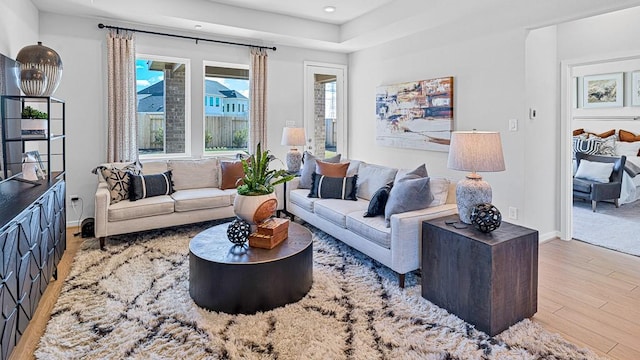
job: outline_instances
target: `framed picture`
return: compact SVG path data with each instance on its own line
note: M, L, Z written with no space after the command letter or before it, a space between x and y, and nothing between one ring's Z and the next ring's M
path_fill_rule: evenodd
M583 76L583 108L589 108L616 107L622 107L623 105L624 92L623 87L623 73L614 73L610 74L606 74L587 76Z
M453 124L453 76L433 79L408 82L376 87L376 143L385 146L448 152Z
M640 106L640 71L633 71L631 77L632 81L631 92L632 90L631 99L631 105L634 106Z

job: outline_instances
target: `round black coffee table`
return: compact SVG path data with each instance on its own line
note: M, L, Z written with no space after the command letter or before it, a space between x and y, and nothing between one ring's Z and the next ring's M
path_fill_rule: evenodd
M290 222L288 238L275 248L270 250L250 247L246 245L242 247L233 245L227 238L226 232L228 224L217 225L198 234L190 242L189 273L189 293L198 306L211 310L234 314L252 314L259 311L265 311L297 301L306 295L311 288L313 263L311 234L309 230L298 224Z

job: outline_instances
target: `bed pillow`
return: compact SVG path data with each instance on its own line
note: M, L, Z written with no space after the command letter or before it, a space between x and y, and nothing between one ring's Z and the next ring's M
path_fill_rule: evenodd
M599 141L600 143L599 150L597 154L600 155L615 156L615 146L617 137L615 134L604 138L596 136L590 136L588 141Z
M380 215L384 215L385 211L386 204L388 200L389 194L393 186L393 182L390 182L376 191L372 197L369 203L367 211L362 215L365 217L374 217Z
M581 160L575 175L575 177L587 180L596 181L602 183L609 183L611 174L613 170L614 163L608 163L588 161L589 160Z
M129 172L130 181L129 200L134 201L155 196L168 195L172 194L174 192L172 178L172 171L167 171L161 174L143 175L136 175Z
M396 182L390 192L388 200L385 209L385 223L386 227L390 227L390 217L395 214L427 208L430 205L434 198L430 188L430 177L408 179L404 178Z
M595 136L596 137L602 138L606 138L610 136L615 135L615 129L611 129L611 130L603 132L598 134L591 132L586 132L586 135L587 133L589 137Z
M616 155L620 156L624 155L628 157L634 157L639 156L640 150L640 141L630 142L618 141L615 145L615 151Z
M573 151L574 155L579 152L591 155L597 155L600 151L600 147L602 143L600 140L594 139L587 139L580 135L573 137Z
M314 198L352 200L357 200L356 195L356 191L357 175L352 177L330 177L312 173L313 185L308 195L309 198Z
M316 162L317 158L309 152L305 151L303 157L303 166L302 166L298 188L305 189L311 189L313 182L312 176L316 169ZM341 154L338 154L330 158L323 159L324 162L333 163L340 163Z
M623 142L636 142L640 141L640 135L636 135L632 132L621 129L619 131L619 140Z
M575 136L585 133L584 129L582 128L578 129L574 129L572 133L574 137Z

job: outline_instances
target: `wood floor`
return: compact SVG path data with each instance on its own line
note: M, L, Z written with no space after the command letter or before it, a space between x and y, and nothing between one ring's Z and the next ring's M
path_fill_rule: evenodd
M539 323L547 330L558 333L568 340L580 346L588 347L599 355L613 359L640 359L640 284L640 257L623 254L577 241L569 241L554 240L541 244L539 251L539 285L538 312L532 320ZM42 298L35 314L20 342L14 350L10 359L33 359L33 353L44 330L50 313L59 294L64 278L68 275L72 261L83 239L73 236L74 228L67 231L67 250L59 266L59 280L51 283Z

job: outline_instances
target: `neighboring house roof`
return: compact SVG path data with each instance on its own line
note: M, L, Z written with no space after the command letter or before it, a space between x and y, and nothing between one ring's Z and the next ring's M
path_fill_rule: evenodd
M138 92L138 107L137 112L148 113L164 112L164 81L159 82L139 91ZM249 100L245 96L238 92L228 88L216 81L210 80L205 80L205 94L209 96L214 96L216 95L223 98L232 98Z

